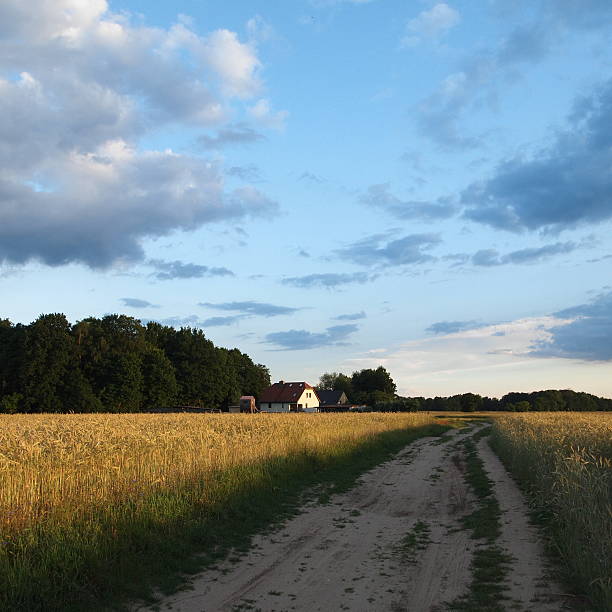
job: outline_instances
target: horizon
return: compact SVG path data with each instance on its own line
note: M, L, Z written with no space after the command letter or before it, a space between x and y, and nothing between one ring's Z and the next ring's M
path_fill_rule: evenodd
M236 347L269 368L272 380L305 380L315 387L324 372L350 373L383 365L404 397L446 397L468 392L498 398L510 392L570 389L612 399L612 4L603 0L470 3L463 1L303 0L275 5L259 0L237 0L229 5L189 0L166 3L137 0L4 1L0 7L0 285L4 318L28 325L42 312L63 312L70 321L116 313L173 326L199 327L216 346Z

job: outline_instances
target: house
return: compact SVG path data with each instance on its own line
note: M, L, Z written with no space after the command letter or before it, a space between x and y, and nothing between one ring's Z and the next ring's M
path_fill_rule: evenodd
M319 404L319 399L315 390L312 386L305 382L286 382L281 380L264 390L259 397L259 407L261 412L318 412Z
M349 403L346 395L343 391L335 390L317 390L317 394L319 398L320 403L320 407L331 407L335 406L346 405Z

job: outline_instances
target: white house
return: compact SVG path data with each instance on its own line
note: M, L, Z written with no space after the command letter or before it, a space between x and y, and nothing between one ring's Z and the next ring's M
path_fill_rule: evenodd
M305 382L289 382L279 381L263 391L260 395L259 400L259 407L261 412L318 412L319 406L319 399L315 390L312 386Z

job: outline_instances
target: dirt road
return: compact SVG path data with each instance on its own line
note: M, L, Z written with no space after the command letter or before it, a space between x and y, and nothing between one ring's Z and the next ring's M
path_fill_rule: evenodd
M474 432L461 430L440 438L424 438L407 447L393 459L363 475L356 487L347 493L333 497L328 505L311 504L272 535L256 537L250 552L234 563L228 561L194 578L192 590L184 591L163 600L156 609L186 612L207 612L244 610L279 611L388 611L432 612L452 609L447 604L470 589L472 553L478 544L460 524L460 518L474 508L475 500L466 485L455 455L457 441ZM495 485L503 515L503 532L499 542L514 558L507 583L508 602L502 606L509 610L551 612L569 609L557 595L562 589L545 579L546 567L535 530L527 524L523 502L518 490L485 442L479 444L480 455Z

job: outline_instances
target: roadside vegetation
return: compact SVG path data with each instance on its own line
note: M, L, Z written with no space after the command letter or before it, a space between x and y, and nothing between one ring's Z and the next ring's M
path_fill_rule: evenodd
M504 605L505 595L505 584L511 559L497 542L501 532L501 511L493 489L493 485L486 472L476 447L476 441L490 432L488 427L460 442L457 449L462 452L452 458L463 469L465 478L476 497L477 508L471 513L463 517L462 522L464 528L471 531L471 537L480 542L474 552L471 565L472 579L467 593L448 604L450 610L470 612L502 612L506 609Z
M127 597L143 597L147 584L170 589L180 583L180 572L194 572L231 551L235 554L247 548L252 534L294 512L303 500L304 491L316 484L317 494L348 488L359 474L381 462L418 437L442 433L447 428L426 414L248 415L91 415L0 415L0 610L93 610L113 605Z
M491 444L506 466L522 486L534 510L534 517L546 529L552 551L559 557L566 569L566 581L588 595L599 610L612 610L612 414L530 414L494 417Z

